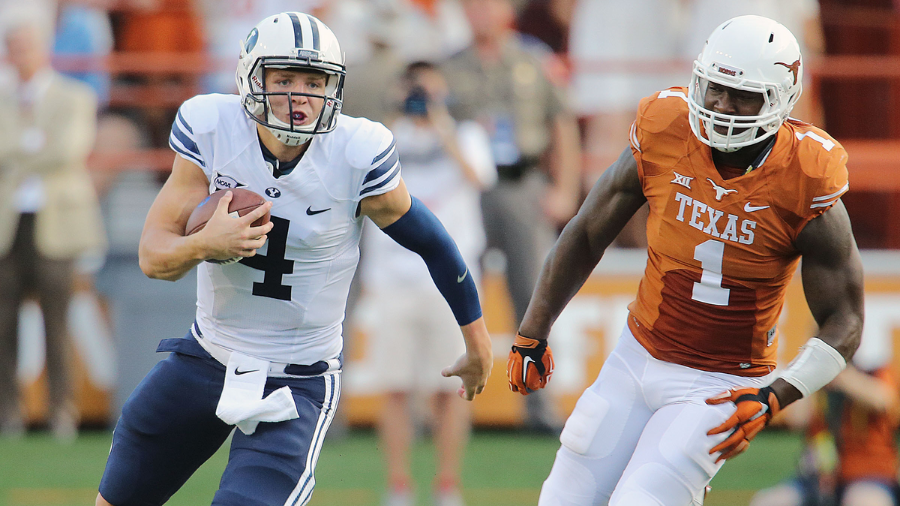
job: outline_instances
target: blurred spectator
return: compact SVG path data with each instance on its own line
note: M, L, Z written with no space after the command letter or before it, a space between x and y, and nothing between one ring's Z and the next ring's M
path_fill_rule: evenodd
M794 479L757 493L751 502L751 506L895 506L898 502L898 460L895 435L900 419L900 397L896 375L887 365L866 371L849 364L848 368L813 398L815 412L807 432L806 444L798 474Z
M393 12L389 7L369 2L365 8L359 7L365 13L354 28L358 36L364 37L366 57L349 61L344 91L343 113L355 117L362 117L386 124L390 116L396 114L393 98L385 91L391 89L398 81L404 69L405 63L393 45L391 29ZM346 20L337 27L347 26Z
M353 40L358 48L353 59L349 59L343 113L385 123L393 107L390 98L382 91L390 88L403 71L404 65L417 61L440 61L470 45L472 35L459 0L385 0L373 2L364 0L343 0L331 4L328 15L329 22L341 40Z
M3 93L10 89L13 94L0 100L0 163L0 328L0 430L8 435L22 434L24 428L15 377L17 350L18 309L26 296L37 295L43 313L46 339L46 368L49 382L50 426L56 438L70 439L77 433L78 413L74 404L71 377L71 346L67 333L67 311L72 293L75 260L87 251L103 251L105 240L97 197L84 162L92 147L96 130L97 99L92 90L84 84L59 74L50 67L51 33L39 17L23 16L12 21L5 35L7 53L16 73L16 83L0 87Z
M532 36L542 41L556 54L563 55L568 54L570 24L575 6L577 0L529 0L518 17L517 24L519 31L523 34Z
M436 61L450 56L467 47L472 42L472 34L459 0L390 0L393 5L394 18L390 26L391 42L402 60L409 62L420 60L429 60Z
M615 0L578 0L572 18L569 46L569 54L572 67L571 87L573 108L583 122L585 159L583 188L590 189L602 173L619 155L635 117L637 104L643 97L679 82L689 82L677 77L684 74L684 68L671 60L678 57L681 17L680 3L667 0L633 0L626 2ZM644 233L647 211L646 206L637 212L613 244L624 247L646 247L646 237Z
M579 204L579 143L576 124L566 107L564 93L548 79L543 70L542 63L533 51L524 46L519 36L512 28L516 13L510 0L464 0L463 5L474 35L474 44L447 60L443 68L451 90L450 109L456 119L475 119L485 127L491 138L492 150L498 173L498 185L482 194L482 207L489 246L500 250L505 254L507 282L515 310L515 326L523 318L543 260L553 240L554 226L564 223L573 216ZM558 430L561 426L554 407L544 392L526 397L528 410L527 427L536 430Z
M367 226L364 236L363 258L360 276L371 319L366 326L376 363L381 364L379 384L387 395L378 429L387 466L388 490L384 506L412 506L415 501L411 486L410 446L415 432L413 404L418 394L428 395L433 409L432 428L436 449L437 472L434 485L436 506L463 506L460 490L460 466L470 427L469 406L455 395L459 382L440 377L437 372L445 366L446 357L459 355L465 351L454 317L432 282L428 270L415 254L403 248L386 236ZM486 244L479 202L479 190L495 182L496 176L487 132L475 121L454 122L446 108L447 86L436 66L424 61L407 66L401 91L400 116L388 123L403 158L403 175L409 191L423 202L440 219L456 242L476 282L481 278L476 266Z
M59 9L53 53L55 57L81 59L94 58L99 59L109 55L113 47L113 34L108 12L115 0L60 0ZM92 70L90 71L68 71L62 72L90 85L98 97L100 109L104 109L109 105L110 95L110 76L108 72ZM97 65L84 59L82 65L89 63Z
M203 23L194 0L126 0L119 3L120 8L113 13L112 20L115 27L116 50L133 54L154 55L166 55L172 58L200 55L205 49ZM200 73L196 71L164 71L167 62L163 61L162 69L150 67L149 61L145 61L146 70L138 75L124 76L124 80L133 86L126 95L138 105L136 112L146 127L152 148L166 146L171 125L174 119L178 105L185 99L199 92Z

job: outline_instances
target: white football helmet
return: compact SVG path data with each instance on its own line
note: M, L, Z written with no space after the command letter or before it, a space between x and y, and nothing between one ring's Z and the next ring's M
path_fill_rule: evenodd
M723 152L733 152L742 147L757 143L774 135L786 119L801 94L803 66L799 46L791 32L778 22L761 16L749 15L730 19L717 27L709 37L703 50L693 64L693 73L688 98L690 124L693 132L703 143ZM718 113L704 107L705 94L710 81L731 88L760 93L766 98L761 109L755 116L740 116ZM724 126L729 130L724 135L715 131L714 126Z
M236 80L243 107L250 118L267 128L280 141L287 145L296 146L309 141L313 135L330 132L336 127L336 121L342 107L342 97L345 74L344 56L337 39L333 33L322 21L308 14L297 12L285 12L264 19L253 28L243 43L236 73ZM324 94L290 93L268 92L265 87L265 73L267 68L282 68L319 71L327 74L327 79ZM290 95L303 95L323 99L324 105L316 121L308 125L296 126L275 118L268 98L273 95L287 95L291 104Z

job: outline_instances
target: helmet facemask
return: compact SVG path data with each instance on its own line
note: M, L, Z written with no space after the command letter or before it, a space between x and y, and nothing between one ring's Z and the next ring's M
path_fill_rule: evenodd
M278 140L287 145L294 146L308 142L314 135L329 132L335 128L337 116L342 108L342 94L344 75L322 71L306 66L287 64L283 61L272 62L270 58L259 58L250 73L250 91L244 98L244 107L252 119L267 128ZM302 72L317 72L325 75L325 85L322 93L269 91L266 86L266 75L270 70L284 69ZM294 116L294 99L298 96L303 96L322 105L314 122L303 125L299 125L282 120L275 115L272 98L283 97L287 101L288 119Z

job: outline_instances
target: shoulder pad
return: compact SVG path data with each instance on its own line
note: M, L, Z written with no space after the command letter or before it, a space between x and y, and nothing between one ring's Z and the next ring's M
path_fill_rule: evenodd
M637 120L637 127L649 133L657 133L669 130L674 123L687 128L687 133L691 134L688 121L687 88L677 87L664 90L642 99L639 105Z
M389 129L380 123L363 118L357 118L343 117L342 120L352 120L350 127L353 131L347 144L346 155L348 163L355 168L370 168L381 154L393 145L393 136Z
M197 135L214 131L219 120L220 108L229 102L227 99L230 95L212 94L207 95L198 95L184 102L179 110L186 123L190 126L194 134Z

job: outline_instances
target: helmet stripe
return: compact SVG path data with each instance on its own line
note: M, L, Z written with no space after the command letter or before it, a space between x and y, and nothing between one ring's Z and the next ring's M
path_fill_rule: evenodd
M307 14L307 16L309 19L312 32L313 49L319 52L320 48L319 35L319 30L317 20L313 17Z
M294 37L295 48L303 48L303 42L302 29L299 17L294 13L288 13L288 17L289 16L293 25Z

